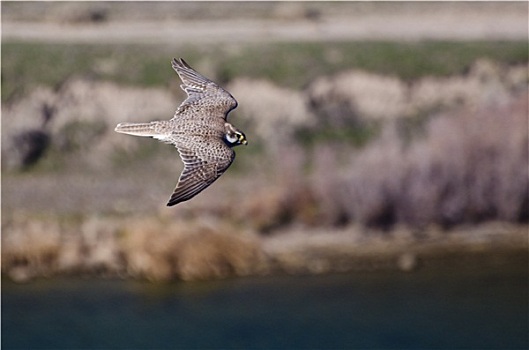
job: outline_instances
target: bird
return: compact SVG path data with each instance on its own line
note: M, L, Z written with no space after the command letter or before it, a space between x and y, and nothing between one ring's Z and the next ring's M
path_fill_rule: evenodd
M172 119L142 123L122 122L115 127L116 132L135 136L150 137L175 146L184 165L176 186L166 206L172 206L191 199L208 187L224 173L232 163L235 157L233 147L248 144L245 134L226 120L228 115L239 104L230 93L209 79L197 72L183 58L172 58L172 66L182 81L181 88L186 92L187 97L177 109Z

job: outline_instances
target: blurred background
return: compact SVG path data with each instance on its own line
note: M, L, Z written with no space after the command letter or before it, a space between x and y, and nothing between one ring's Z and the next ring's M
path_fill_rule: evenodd
M527 348L529 177L528 146L528 3L513 2L2 2L1 102L3 344L8 348L170 348L181 347L304 348L412 347ZM117 134L113 130L117 123L170 119L185 96L170 60L182 56L193 68L226 88L240 103L228 119L245 132L250 145L236 148L237 158L225 175L194 199L170 208L165 206L183 167L175 148L155 141ZM117 322L125 333L101 329ZM61 327L69 328L69 335L55 336Z

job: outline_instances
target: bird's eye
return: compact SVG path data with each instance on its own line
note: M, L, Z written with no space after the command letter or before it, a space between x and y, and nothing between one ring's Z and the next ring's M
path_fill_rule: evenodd
M230 134L226 134L226 138L229 143L233 143L232 144L237 142L240 138L239 139L236 135Z

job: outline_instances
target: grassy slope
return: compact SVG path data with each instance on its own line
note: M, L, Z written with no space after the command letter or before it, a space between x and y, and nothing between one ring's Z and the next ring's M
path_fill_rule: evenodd
M403 79L409 80L428 75L444 75L461 74L478 58L486 58L506 64L528 62L528 46L526 42L432 42L403 43L387 42L280 43L229 48L222 45L203 47L173 47L141 45L75 45L24 43L2 43L2 102L15 97L37 84L55 86L75 74L141 86L168 85L173 77L164 66L168 66L171 58L176 55L182 56L196 66L198 62L209 62L217 80L224 82L242 76L265 78L284 86L302 88L318 76L353 68L398 76Z
M140 86L169 86L177 81L169 66L169 59L175 55L182 55L192 64L207 75L224 82L239 77L249 76L269 79L281 85L300 89L318 76L354 68L395 75L407 81L428 75L446 76L464 73L477 59L485 57L503 64L513 64L528 61L527 42L435 42L399 43L385 42L299 43L292 44L280 43L234 49L218 46L201 48L195 47L175 47L136 45L61 45L12 43L2 45L2 101L22 95L37 84L56 86L73 74ZM338 142L347 155L351 151L350 146L361 146L379 137L379 125L365 125L347 129L320 129L317 134L310 130L299 130L297 141L309 156L320 147L310 147L325 145L331 141ZM154 155L174 155L174 149L154 142L142 142L135 152L128 154L117 153L112 160L118 169L126 164L129 171L132 163L142 165ZM48 174L64 172L72 167L69 162L81 153L64 154L61 150L54 149L53 144L44 161L32 168L29 174ZM242 169L253 169L253 164L262 162L264 145L252 143L240 156L231 169L234 173Z
M430 42L408 43L373 42L346 42L340 43L321 43L269 44L256 47L242 47L234 51L220 46L203 48L191 47L171 47L136 45L119 45L115 46L91 45L2 44L2 101L17 97L38 84L55 86L74 74L140 86L167 85L176 78L170 73L169 60L175 55L182 55L193 65L211 63L210 68L217 78L224 82L239 76L259 77L269 79L281 85L296 88L302 88L317 76L354 68L395 75L407 80L429 75L448 75L464 73L476 59L485 57L504 64L528 62L527 42ZM6 235L28 237L24 242L32 249L23 250L22 255L17 255L18 249L9 246L9 239L3 257L3 272L14 278L22 272L22 280L43 274L56 274L57 257L84 251L75 244L68 246L63 244L66 240L60 232L74 232L87 237L98 237L97 242L106 249L110 246L112 250L107 260L101 264L103 271L123 271L126 267L119 265L145 253L165 257L145 242L167 240L180 244L184 240L173 240L179 232L171 227L165 227L162 219L157 218L131 223L128 216L124 219L116 218L86 219L89 224L85 224L85 216L90 217L94 213L79 210L67 217L58 210L53 208L55 214L48 223L41 224L41 220L28 220L28 216L22 216L20 221L8 214L4 216L3 225ZM243 196L240 205L235 207L226 206L229 210L224 215L229 217L237 215L250 226L258 228L260 216L266 222L285 220L282 206L286 204L293 221L304 222L302 216L311 216L305 221L308 225L316 219L321 224L331 226L345 215L339 211L350 202L337 202L335 192L324 192L327 197L318 198L323 205L314 213L310 199L287 192L277 199L262 197L257 194ZM495 235L465 235L460 232L453 237L466 239L479 238L479 251L498 250L498 244L511 244L515 247L508 251L526 249L527 241L522 235L526 227L516 228L513 235L503 235L501 228L493 227L491 231ZM310 242L304 246L301 257L294 255L295 262L303 268L313 262L315 253L327 252L319 260L329 261L328 266L333 266L333 247L338 246L331 241L330 247L310 247ZM381 183L395 184L391 172L384 176L374 176L381 172L375 165L367 170L371 158L367 157L360 168L367 169L363 178L366 182L358 182L360 188L373 188ZM174 261L171 255L169 261L151 259L159 265L148 266L149 271L132 271L133 276L143 276L153 279L175 278L171 275L163 275L163 271L171 271L163 268ZM227 243L215 241L210 245L221 251L221 264L238 267L230 259L235 256L233 247L246 247L227 237ZM197 256L192 264L210 261L211 251L200 249L201 244L212 237L197 230L198 240L188 240L186 244L195 244L198 248L185 245L185 250L194 249ZM370 256L366 256L365 245L355 245L348 258L352 267L359 256L362 267L367 262L380 262L380 251L374 249ZM69 266L63 266L64 271L93 271L93 266L85 266L87 260L85 256L74 255ZM105 193L106 207L114 207L119 198L123 202L130 198L110 185ZM78 208L75 198L83 203L97 203L99 212L105 206L97 192L89 198L74 197L74 202L68 201L69 207ZM377 208L360 213L350 212L351 220L373 221L372 212L377 213ZM12 185L28 188L28 181L34 176L32 172L20 174ZM248 249L238 249L245 254L232 259L254 267L253 258L260 255L247 255ZM158 208L153 206L161 200L150 194L146 212L150 214ZM99 183L91 176L84 190L107 185L104 180ZM145 142L145 147L156 147L164 152L175 152L167 146L152 142ZM293 271L287 260L276 259L279 269ZM51 193L56 190L57 178L54 174L47 176L53 180L47 181ZM144 179L145 175L128 176L124 174L116 177L119 181L139 179ZM161 241L158 249L176 251L169 241ZM426 260L427 251L411 250L413 260L417 253L421 261ZM204 211L200 206L193 207L200 215L194 214L192 205L187 213L200 217ZM383 185L380 189L364 199L369 201L385 190ZM433 242L442 242L438 248L443 248L443 241L439 239L439 233L431 235ZM337 188L343 192L343 187L335 186L331 182L323 184L323 188ZM88 253L96 256L100 246L95 244ZM419 231L416 239L428 237L428 231ZM406 231L403 240L417 234L417 231ZM191 279L197 277L184 275L177 271L177 277ZM496 144L503 145L502 135L498 133ZM430 188L432 183L428 180L418 184ZM369 237L391 237L371 235L362 229L361 233ZM380 247L395 247L386 240ZM462 160L463 170L473 166ZM162 186L172 186L171 180L167 178ZM42 183L32 185L42 193ZM410 252L407 245L403 243L402 251ZM73 221L70 225L62 224L60 220ZM150 167L143 164L142 171L150 171ZM251 207L253 195L258 206ZM448 179L453 168L449 168L445 175ZM477 251L470 242L468 251ZM135 202L143 195L134 193ZM79 240L80 244L91 241L87 238ZM503 169L492 162L492 169ZM396 232L393 237L402 237L402 232ZM371 154L372 158L379 159L374 150ZM44 191L45 199L49 202L50 196ZM241 156L233 167L240 166ZM453 247L447 244L447 251L453 251ZM123 254L128 254L128 260L122 260ZM380 196L380 201L387 202L386 197ZM126 207L117 212L128 213ZM322 172L322 178L327 178L327 172ZM28 260L26 267L19 262ZM134 230L129 232L125 222ZM352 178L347 184L354 186ZM199 198L191 204L201 203ZM367 204L361 203L363 207L370 209ZM312 190L317 194L316 184ZM373 206L379 203L376 197ZM267 209L279 207L276 211ZM451 157L449 152L442 153ZM432 257L440 254L433 252ZM127 245L119 246L123 241ZM303 243L308 239L303 236ZM511 168L517 170L516 164ZM72 185L64 181L66 186ZM155 188L160 193L165 193Z

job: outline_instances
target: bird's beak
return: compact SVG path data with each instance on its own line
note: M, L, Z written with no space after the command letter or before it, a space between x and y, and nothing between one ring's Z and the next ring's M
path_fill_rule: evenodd
M238 137L240 144L247 145L248 143L246 138L244 134L242 134L242 133L238 135Z

